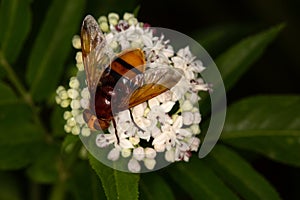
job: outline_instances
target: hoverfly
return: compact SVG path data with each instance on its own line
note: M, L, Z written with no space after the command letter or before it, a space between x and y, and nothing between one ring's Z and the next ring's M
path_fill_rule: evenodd
M86 75L87 83L90 94L90 104L89 109L85 109L83 113L86 122L91 130L106 130L110 125L111 120L115 129L115 135L119 144L119 139L114 115L129 108L131 119L134 124L141 130L135 123L130 109L135 106L161 94L174 86L181 78L180 74L169 68L145 69L146 63L144 53L139 49L130 49L122 52L108 61L106 51L106 42L105 37L101 31L96 21L92 16L88 15L84 20L81 29L81 41L83 61ZM114 108L112 111L112 104Z

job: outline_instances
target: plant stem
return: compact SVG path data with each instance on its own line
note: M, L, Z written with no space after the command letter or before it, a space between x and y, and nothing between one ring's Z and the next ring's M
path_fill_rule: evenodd
M10 65L7 61L2 51L0 49L0 63L6 71L9 79L15 87L16 89L21 95L27 103L31 105L33 104L30 96L19 80L17 76Z

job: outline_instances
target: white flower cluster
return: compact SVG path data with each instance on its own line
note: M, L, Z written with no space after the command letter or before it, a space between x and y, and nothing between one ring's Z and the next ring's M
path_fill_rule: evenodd
M100 148L105 148L111 145L112 149L108 154L106 158L112 161L117 161L121 156L128 159L128 170L132 172L141 172L141 161L148 170L154 169L157 164L156 158L159 153L163 153L166 161L171 162L183 160L188 161L192 151L197 151L200 143L199 139L197 136L200 132L199 124L201 120L201 116L198 106L199 97L197 92L209 90L208 85L203 81L199 75L204 69L201 61L196 59L192 54L188 46L181 49L175 52L167 39L166 41L163 35L155 36L153 29L146 24L140 23L131 13L125 13L122 20L117 13L111 13L107 16L101 16L98 20L100 29L104 32L108 44L115 53L130 48L141 48L145 54L148 68L154 68L160 66L166 66L175 69L180 69L184 72L180 81L170 90L160 95L134 107L132 111L134 122L131 119L129 110L121 111L114 117L117 125L117 130L120 142L118 143L112 123L106 134L98 134L96 138L96 145ZM56 100L63 108L71 107L71 111L64 112L64 119L66 120L65 131L76 135L81 134L85 136L90 136L91 132L84 121L82 114L83 110L89 107L89 93L84 82L81 83L77 77L71 77L69 87L71 88L66 90L63 86L58 86ZM79 72L84 70L81 51L76 54L76 65ZM80 36L74 36L72 43L76 49L81 49Z

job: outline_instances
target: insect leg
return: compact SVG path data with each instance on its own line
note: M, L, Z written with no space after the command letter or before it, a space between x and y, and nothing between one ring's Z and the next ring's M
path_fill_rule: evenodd
M115 130L115 134L117 139L117 143L118 145L120 141L119 138L117 131L116 123L114 118L112 118L113 125Z
M138 126L134 120L133 115L131 109L127 109L129 110L131 119L133 123L138 129L140 131L145 132L143 129Z

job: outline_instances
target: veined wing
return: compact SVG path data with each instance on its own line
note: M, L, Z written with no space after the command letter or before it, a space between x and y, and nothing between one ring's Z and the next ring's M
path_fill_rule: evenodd
M142 86L135 90L132 94L129 101L129 108L133 107L148 100L157 96L170 89L178 83L181 78L181 74L176 70L172 68L168 67L163 67L161 68L157 68L149 69L143 74L144 78L144 82Z
M118 93L118 89L123 87L125 89L120 89L123 95L116 95L116 101L114 101L115 105L118 109L117 110L113 109L115 111L119 111L127 109L135 106L157 96L170 89L178 83L181 78L181 74L176 70L172 68L168 67L163 67L161 68L155 68L146 70L145 73L136 75L133 79L126 81L128 82L123 82L119 81L115 88L116 94Z
M105 69L109 64L110 60L107 54L105 37L101 31L97 22L91 15L87 15L83 21L81 29L81 42L83 61L84 66L86 74L87 82L89 90L92 94L94 94L100 78Z

